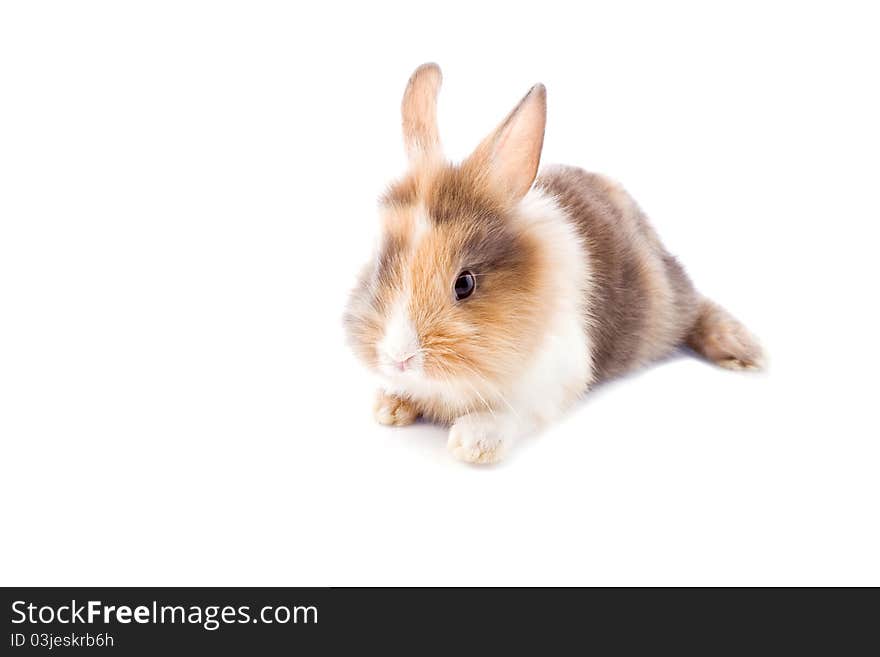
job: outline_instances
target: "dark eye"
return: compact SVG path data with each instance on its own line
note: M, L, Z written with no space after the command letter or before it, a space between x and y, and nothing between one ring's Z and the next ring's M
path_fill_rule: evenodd
M470 296L474 291L476 283L474 275L468 271L463 271L456 279L454 287L455 295L457 300L462 300Z

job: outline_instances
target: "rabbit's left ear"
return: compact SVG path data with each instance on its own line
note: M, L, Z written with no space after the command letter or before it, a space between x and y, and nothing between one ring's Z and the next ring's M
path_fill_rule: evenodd
M518 201L527 193L536 178L543 144L546 119L546 88L541 84L536 84L526 95L496 130L485 139L468 159L467 163L488 176L502 193L506 194L511 201Z
M417 68L410 78L402 102L402 127L407 154L411 163L440 158L442 154L439 137L436 114L437 98L442 81L442 77L439 65L432 63L427 63Z

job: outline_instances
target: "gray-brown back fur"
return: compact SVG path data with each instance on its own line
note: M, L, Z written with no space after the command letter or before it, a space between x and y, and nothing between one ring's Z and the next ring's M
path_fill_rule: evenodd
M591 273L590 292L585 320L592 344L594 373L597 381L619 374L664 355L682 343L694 325L699 311L700 300L682 266L664 248L645 216L631 198L620 186L606 178L572 167L552 167L542 172L535 184L555 197L572 219L585 243Z

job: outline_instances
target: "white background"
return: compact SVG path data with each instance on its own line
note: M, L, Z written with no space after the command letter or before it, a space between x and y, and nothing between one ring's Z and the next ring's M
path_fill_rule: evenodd
M0 22L0 583L21 585L704 584L880 584L878 369L878 22L865 3L738 3L727 10L705 4L543 2L537 3L192 3L3 3ZM373 383L345 346L340 319L348 292L377 232L376 197L404 165L397 110L411 69L431 59L445 69L439 121L449 157L460 160L537 80L548 86L549 115L544 161L577 164L621 180L648 212L669 248L681 257L700 289L736 313L763 339L772 361L765 375L737 375L683 356L602 387L541 436L525 442L499 467L481 468L456 463L445 451L445 431L435 426L387 429L372 422Z

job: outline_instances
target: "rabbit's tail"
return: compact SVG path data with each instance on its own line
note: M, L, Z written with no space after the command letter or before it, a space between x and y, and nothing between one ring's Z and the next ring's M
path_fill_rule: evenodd
M746 369L761 369L764 364L764 353L756 338L736 319L720 306L708 299L702 298L698 301L699 307L696 321L686 338L686 344L695 351L714 363L725 368L737 370Z

